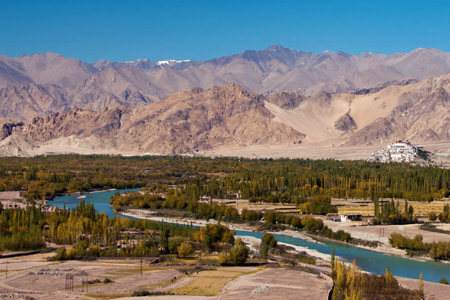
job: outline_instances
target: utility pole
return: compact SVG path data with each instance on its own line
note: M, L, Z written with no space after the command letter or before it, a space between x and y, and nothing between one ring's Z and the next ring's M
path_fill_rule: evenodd
M141 267L140 274L142 277L143 269L143 260L141 257L140 261Z

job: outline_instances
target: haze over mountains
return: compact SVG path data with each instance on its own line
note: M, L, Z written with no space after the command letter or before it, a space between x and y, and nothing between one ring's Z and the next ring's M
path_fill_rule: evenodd
M450 137L449 103L450 75L441 75L450 72L450 54L434 49L418 49L406 54L401 53L386 55L366 53L355 55L327 51L319 54L291 50L277 45L261 51L246 51L236 55L205 61L173 61L152 62L145 59L129 62L98 61L92 64L50 53L11 58L0 55L0 118L3 122L0 134L0 155L31 155L52 152L71 152L120 153L124 154L205 152L219 147L306 145L314 144L327 146L383 144L397 138L409 138L415 141L448 141Z

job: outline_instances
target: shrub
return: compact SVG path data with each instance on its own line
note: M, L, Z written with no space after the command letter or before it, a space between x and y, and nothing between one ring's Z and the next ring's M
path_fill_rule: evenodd
M221 265L225 265L229 263L230 259L229 255L227 253L223 252L219 254L218 259L218 263Z
M175 294L171 292L159 291L134 291L132 295L133 297L150 296L160 296L169 295L173 295Z
M301 220L302 225L306 228L309 232L314 233L317 231L318 231L322 230L323 226L324 225L322 220L320 219L316 219L311 216L307 216Z
M434 212L430 212L428 215L428 220L431 221L436 221L437 217L437 216Z
M442 278L439 282L439 283L448 285L448 281L444 278Z
M75 259L77 253L75 249L71 247L71 248L66 249L65 253L65 257L67 260L71 260Z
M94 257L98 257L101 251L101 247L98 245L94 245L87 248L87 255L90 256Z
M65 247L61 247L56 250L56 259L59 260L65 260L66 258L66 249Z

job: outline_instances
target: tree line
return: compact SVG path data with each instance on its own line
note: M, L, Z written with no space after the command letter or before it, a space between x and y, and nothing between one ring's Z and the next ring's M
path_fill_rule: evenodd
M424 294L422 273L420 275L418 289L412 290L401 287L395 277L393 277L392 273L387 267L385 274L381 275L370 274L363 272L355 265L355 261L350 265L347 266L343 263L334 258L331 263L332 269L331 276L334 282L331 300L343 300L382 299L411 300L416 299L418 300L423 299Z

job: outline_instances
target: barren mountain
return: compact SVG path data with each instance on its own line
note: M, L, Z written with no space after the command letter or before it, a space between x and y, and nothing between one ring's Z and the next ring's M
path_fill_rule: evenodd
M37 54L12 58L0 55L0 88L9 89L0 91L0 103L9 103L2 106L1 119L31 120L34 116L43 116L76 108L100 111L108 107L124 105L133 108L158 101L173 93L198 87L205 89L230 83L236 83L251 92L266 95L281 92L315 95L321 92L338 93L356 91L355 93L372 93L392 84L407 84L433 76L439 76L450 72L450 54L436 49L418 49L408 53L399 53L388 55L365 53L357 55L351 55L341 52L335 53L328 51L317 54L290 49L277 45L260 51L250 50L235 55L204 61L184 60L180 61L172 60L153 62L147 59L141 59L129 62L98 61L90 65L73 58L66 58L54 53ZM23 92L15 92L11 87L16 87L22 91L33 90L38 92L23 96ZM21 105L15 105L17 101L23 104L24 109L19 109Z
M209 90L196 89L189 91L176 93L158 103L134 109L122 106L100 112L96 112L76 109L67 113L57 113L43 118L37 117L26 125L9 123L4 125L3 140L0 144L0 154L27 155L39 153L39 148L49 144L55 153L63 146L69 148L76 142L79 151L90 147L94 152L123 153L183 153L210 149L220 146L270 145L277 144L286 145L300 143L304 135L297 131L273 120L274 116L264 107L264 97L250 93L234 83L223 87L215 87Z
M22 56L11 58L4 56L0 56L0 87L5 87L9 85L21 85L29 83L42 84L52 84L65 87L74 85L87 79L96 72L96 69L90 65L74 58L66 58L58 54L52 53L43 53L26 56Z
M220 148L245 147L261 147L297 145L304 147L379 145L388 143L394 139L407 138L416 142L450 141L450 74L435 78L431 78L404 86L390 86L376 93L359 95L353 94L330 94L325 92L309 97L288 93L273 94L267 97L249 92L235 84L205 90L198 88L173 94L159 102L135 108L121 106L99 112L78 109L63 113L56 113L46 117L37 117L27 124L10 121L3 124L1 130L0 155L28 155L57 152L141 154L146 153L170 154L200 151L204 153Z
M316 96L306 98L296 107L292 109L285 109L268 102L265 106L276 116L276 120L305 134L304 142L318 142L339 145L353 146L379 144L385 144L393 140L401 138L407 138L416 142L445 141L450 141L450 73L440 77L427 79L422 81L404 86L390 86L376 93L360 95L350 94L332 94L322 93Z

